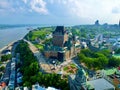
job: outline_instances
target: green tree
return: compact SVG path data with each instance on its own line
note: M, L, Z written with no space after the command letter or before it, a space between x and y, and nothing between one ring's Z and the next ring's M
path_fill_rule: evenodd
M101 55L98 59L99 66L101 69L105 67L106 65L107 67L108 61L108 60L105 56L101 54Z
M116 54L120 54L120 48L116 50L115 51Z
M2 65L0 68L0 71L2 71L2 73L5 69L4 65L3 67Z
M110 52L111 54L110 50L103 50L99 51L99 52L108 57L110 57Z
M109 60L108 66L111 67L118 67L120 64L120 58L111 57Z
M11 59L12 58L11 54L7 54L9 55L5 55L1 56L1 61L3 62Z
M85 63L85 65L89 68L100 69L106 67L108 64L108 58L110 53L108 52L110 51L104 51L106 52L102 51L98 52L94 52L89 49L85 49L81 50L81 51L78 55L78 57L80 61L81 62ZM102 53L103 52L105 53Z
M22 71L23 77L23 85L29 87L30 87L37 82L42 86L49 87L47 86L52 86L56 88L60 88L60 86L62 90L65 90L65 88L69 88L68 83L66 80L62 79L61 80L61 76L56 74L44 74L41 72L39 72L39 68L40 68L36 58L34 56L30 50L28 44L26 42L22 41L21 40L18 46L17 45L16 52L19 53L20 53L20 58L22 65L20 68L21 73ZM56 81L57 79L57 83Z

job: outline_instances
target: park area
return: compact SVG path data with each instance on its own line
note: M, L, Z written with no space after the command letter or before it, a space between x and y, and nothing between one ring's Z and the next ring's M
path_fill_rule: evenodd
M64 73L69 74L75 74L77 71L77 66L74 64L72 63L64 67L63 68Z

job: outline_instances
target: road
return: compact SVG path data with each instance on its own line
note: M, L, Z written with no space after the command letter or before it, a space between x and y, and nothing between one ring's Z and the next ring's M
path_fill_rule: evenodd
M30 50L32 51L35 57L37 57L37 60L40 62L38 63L42 63L46 64L47 63L44 57L38 49L38 48L35 47L31 42L24 39L24 41L28 43L29 45Z
M37 59L39 63L40 68L41 67L40 71L45 72L49 72L50 74L51 70L51 67L49 63L49 61L48 63L46 58L44 58L44 57L41 53L31 42L24 39L24 41L28 43L29 45L30 50L32 51L34 55Z
M9 61L6 66L4 75L3 76L1 80L2 81L6 82L8 84L9 79L10 75L11 67L11 61Z
M11 71L11 60L10 60L6 62L7 64L6 65L5 72L1 80L2 81L6 82L6 84L8 84ZM14 53L13 53L17 45L16 44L15 45L13 41L12 44L11 42L8 46L4 46L6 47L0 50L2 50L6 49L10 47L11 47L11 52L13 57L14 55Z
M30 41L25 40L23 40L29 44L30 51L31 50L33 52L34 56L36 56L40 66L41 67L43 71L50 73L54 73L52 72L57 73L58 73L62 71L62 68L72 62L72 60L69 60L65 61L59 65L56 66L50 63L48 58L47 60L41 53Z

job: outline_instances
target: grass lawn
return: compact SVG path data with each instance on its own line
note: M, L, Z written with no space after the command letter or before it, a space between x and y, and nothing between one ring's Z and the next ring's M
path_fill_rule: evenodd
M76 65L72 63L73 64L68 65L63 68L64 71L68 73L75 73L75 72L77 69Z
M36 31L33 31L33 36L40 36L45 34L49 34L51 32L44 30L40 30Z
M108 69L104 70L106 75L110 75L115 73L117 70L116 68L111 68L113 69Z
M64 71L67 71L68 69L67 65L66 67L63 68Z
M120 54L114 54L113 57L118 58L120 58Z
M50 34L50 32L45 30L46 31L42 30L37 30L39 31L33 31L32 34L32 40L36 40L34 39L39 38L44 39L47 34Z
M69 65L73 68L76 68L76 65L75 64L71 64Z
M44 46L40 44L34 44L38 49L43 50L44 48L43 49Z
M50 28L44 28L37 30L33 30L33 31L28 33L29 39L30 40L34 41L36 38L39 38L43 40L44 38L45 40L45 36L48 34L52 33L51 29L52 31L52 28L48 27Z

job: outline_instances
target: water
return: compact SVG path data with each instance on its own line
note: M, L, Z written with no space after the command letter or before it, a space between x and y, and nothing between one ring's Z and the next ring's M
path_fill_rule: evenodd
M12 42L15 41L22 39L29 31L30 30L27 30L28 27L32 27L34 29L38 27L42 27L53 26L51 25L0 25L0 49Z
M27 27L19 27L17 28L12 28L4 29L0 29L0 49L7 45L11 42L19 40L23 38L23 37L30 31L25 28Z

